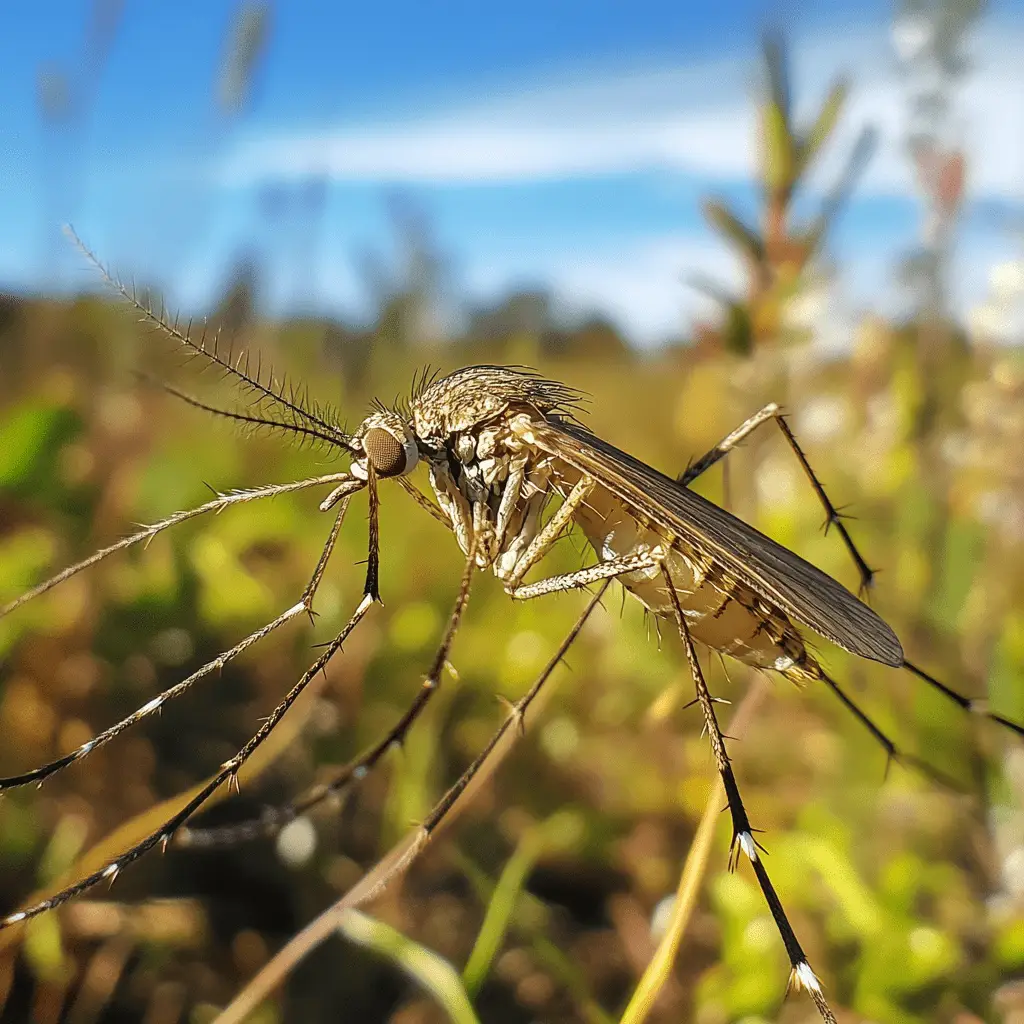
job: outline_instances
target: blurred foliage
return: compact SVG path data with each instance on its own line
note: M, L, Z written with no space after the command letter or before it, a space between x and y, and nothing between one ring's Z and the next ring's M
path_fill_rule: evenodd
M724 308L725 320L718 328L705 328L705 333L735 354L748 355L754 346L778 339L784 333L787 307L807 283L807 276L875 145L874 132L865 127L849 153L837 181L823 198L818 213L803 225L794 223L793 207L815 161L831 139L845 109L849 91L849 81L840 77L832 84L817 113L803 130L794 121L789 61L782 35L768 34L763 41L763 83L759 109L760 125L759 136L760 162L757 178L761 185L763 203L757 227L751 225L722 199L708 198L703 203L704 216L737 255L747 277L746 293L735 297L716 284L699 277L693 284L713 297Z
M236 114L243 108L254 84L254 80L260 61L264 55L270 33L271 8L268 3L241 3L236 11L230 31L225 57L222 63L218 94L220 106L226 114Z

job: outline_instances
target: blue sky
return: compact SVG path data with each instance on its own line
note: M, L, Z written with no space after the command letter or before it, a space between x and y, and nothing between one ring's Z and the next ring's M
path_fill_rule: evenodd
M469 300L485 300L518 285L552 287L567 310L604 311L643 344L680 332L705 306L685 280L697 272L733 281L738 271L699 216L700 197L718 192L753 210L754 92L758 35L768 21L786 24L793 40L796 103L817 101L836 73L851 72L855 86L846 127L816 181L825 184L861 125L875 125L883 141L832 244L847 308L893 308L893 268L918 236L919 217L902 144L906 99L891 53L889 3L788 3L589 0L523 0L514 4L420 0L351 4L290 0L273 5L270 38L250 102L239 116L226 116L216 105L217 75L236 4L217 0L126 0L104 64L96 74L84 56L92 3L10 4L0 54L0 287L36 290L88 280L80 259L58 238L59 224L70 220L90 246L123 275L158 283L188 311L209 302L242 252L257 251L267 260L269 302L278 309L305 305L351 317L367 315L365 252L390 253L395 242L387 198L399 191L423 211L447 260L454 289ZM954 284L961 309L982 299L992 264L1019 255L1020 241L1006 226L1024 207L1024 2L991 4L976 34L975 71L962 90L961 111L972 198L962 225ZM83 115L64 125L42 125L37 108L37 76L47 67L61 69L75 81ZM325 183L323 217L314 221L297 198L285 201L290 214L268 220L267 195L296 196L313 180Z

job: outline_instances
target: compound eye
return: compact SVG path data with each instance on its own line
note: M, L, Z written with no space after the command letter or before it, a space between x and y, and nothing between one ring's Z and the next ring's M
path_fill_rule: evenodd
M382 427L369 427L363 438L364 450L378 476L383 477L401 475L407 468L407 454L403 442L388 430Z

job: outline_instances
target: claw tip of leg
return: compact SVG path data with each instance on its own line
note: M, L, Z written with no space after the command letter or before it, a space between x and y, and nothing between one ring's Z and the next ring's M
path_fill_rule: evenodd
M791 978L793 987L797 990L803 989L813 993L821 994L822 990L820 982L817 978L806 959L793 967Z

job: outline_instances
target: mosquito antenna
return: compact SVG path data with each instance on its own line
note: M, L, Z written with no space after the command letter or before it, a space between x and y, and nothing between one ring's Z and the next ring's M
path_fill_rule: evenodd
M158 387L188 405L214 415L256 427L264 427L293 434L303 439L310 439L335 447L339 446L338 435L326 433L317 428L291 422L276 420L211 405L169 384L144 374L138 374L140 379L153 386Z
M262 360L258 360L257 373L250 373L249 354L242 352L236 360L231 344L227 356L220 351L219 332L214 333L212 344L208 342L205 330L199 341L191 336L190 324L183 329L176 318L170 319L162 305L159 311L140 299L135 288L130 288L111 272L85 244L70 225L65 225L65 232L79 250L99 273L106 284L115 291L139 313L143 321L149 323L190 350L195 355L201 356L238 380L246 390L255 393L257 402L267 402L284 410L297 426L301 424L324 431L335 444L347 442L348 436L336 424L328 419L330 413L299 398L286 381L281 384L274 384L272 368L265 378L262 368Z

